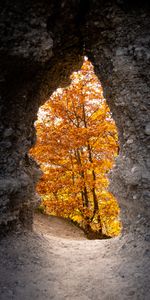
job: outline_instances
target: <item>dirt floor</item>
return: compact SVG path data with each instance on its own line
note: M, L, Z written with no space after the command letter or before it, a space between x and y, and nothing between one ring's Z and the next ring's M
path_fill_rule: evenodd
M54 217L49 217L37 214L34 220L34 231L12 234L2 240L0 244L0 300L47 300L51 299L58 300L124 300L128 299L137 300L150 300L150 295L148 277L150 269L148 255L149 254L148 241L136 240L130 235L107 240L87 240L81 230L65 220Z

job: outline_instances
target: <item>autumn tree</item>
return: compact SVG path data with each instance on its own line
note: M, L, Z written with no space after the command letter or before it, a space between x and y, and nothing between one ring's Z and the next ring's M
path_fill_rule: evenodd
M56 214L56 215L66 217L78 222L86 232L96 231L100 235L104 233L107 235L115 235L119 230L120 225L117 219L119 209L116 201L112 195L106 191L108 184L107 174L112 167L114 162L114 158L117 154L118 149L117 134L116 128L109 109L103 96L101 84L94 73L92 65L86 58L81 69L81 70L72 74L71 79L72 81L70 86L64 89L58 89L40 110L39 117L36 125L38 138L36 146L32 151L32 155L36 158L41 165L44 174L37 188L43 199L42 205L47 213Z

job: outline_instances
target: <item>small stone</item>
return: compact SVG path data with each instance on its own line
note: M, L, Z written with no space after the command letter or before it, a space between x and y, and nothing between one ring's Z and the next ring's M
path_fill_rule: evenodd
M146 135L150 135L150 122L146 124L148 125L145 126L145 133Z
M126 248L126 244L125 243L122 247L122 249L125 249Z
M140 273L134 273L135 278L136 278L140 277Z
M145 237L145 241L148 241L149 243L150 239L150 235L146 235ZM149 250L148 248L147 250Z
M148 249L146 249L144 253L144 257L145 256L149 255L150 250Z
M130 291L128 294L129 296L133 296L135 293L135 291Z
M127 142L128 145L133 144L134 140L133 142L133 139L128 139Z
M11 128L7 128L4 132L4 137L8 137L12 135L13 131L13 129Z

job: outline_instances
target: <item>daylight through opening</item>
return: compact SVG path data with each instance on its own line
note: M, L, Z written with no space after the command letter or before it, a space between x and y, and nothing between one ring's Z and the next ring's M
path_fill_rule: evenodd
M39 210L44 213L59 216L70 219L84 230L88 237L97 238L113 237L119 234L121 229L121 224L119 218L119 207L116 199L108 190L109 181L108 174L113 167L119 149L117 129L106 101L103 96L102 87L99 80L94 73L94 69L90 61L85 57L81 69L71 75L71 84L65 88L59 88L53 93L51 97L39 110L38 119L35 125L37 132L37 143L30 153L37 161L40 165L43 172L43 176L37 186L37 191L41 195L42 201Z

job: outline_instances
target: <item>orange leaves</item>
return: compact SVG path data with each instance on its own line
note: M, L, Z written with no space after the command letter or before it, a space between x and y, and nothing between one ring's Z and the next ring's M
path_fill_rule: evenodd
M72 81L70 86L64 89L58 89L40 110L39 117L36 126L38 138L36 146L31 151L31 153L41 165L44 174L38 185L37 189L43 198L43 205L45 212L59 215L60 216L68 217L77 222L84 228L88 225L91 229L99 232L103 230L104 233L113 236L119 232L119 226L118 215L119 209L114 197L107 192L104 192L109 184L106 175L112 167L114 162L114 158L117 154L118 149L117 132L114 121L112 120L110 111L103 96L101 84L95 74L92 64L86 59L80 71L73 73L71 77Z

